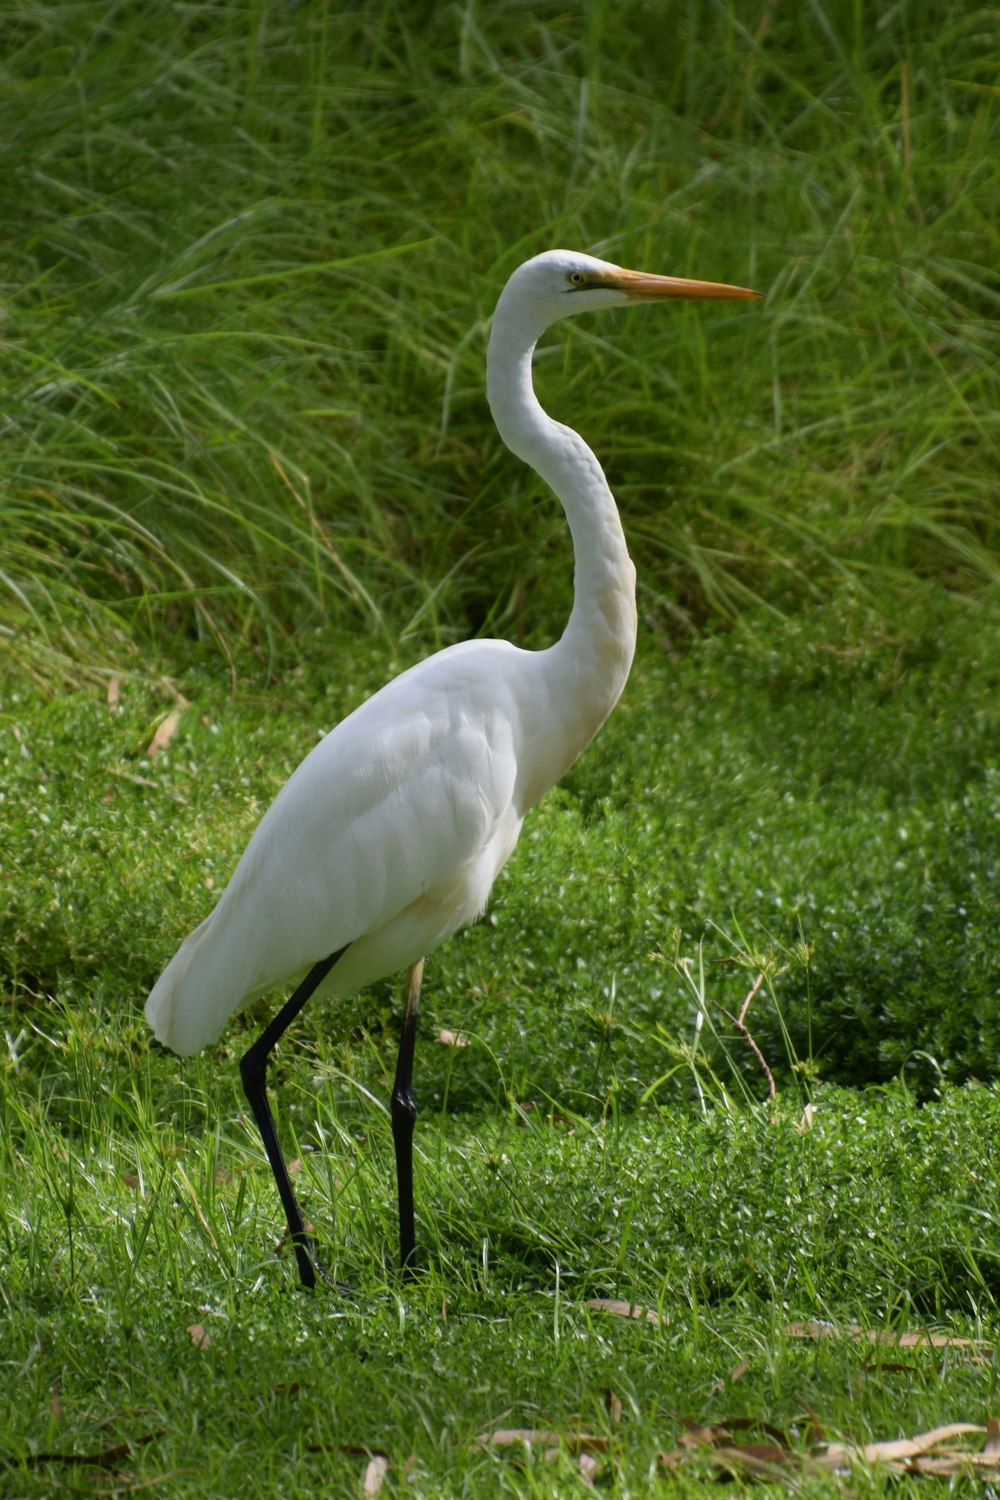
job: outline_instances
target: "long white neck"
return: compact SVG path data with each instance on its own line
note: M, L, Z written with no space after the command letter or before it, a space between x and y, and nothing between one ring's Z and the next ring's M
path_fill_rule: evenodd
M494 421L505 444L544 479L563 505L572 539L575 563L573 608L562 638L549 654L554 677L574 703L577 742L572 758L588 742L615 705L625 685L634 655L636 636L635 569L629 557L617 507L597 458L578 433L548 417L538 401L532 385L531 364L536 338L525 335L515 323L497 315L490 339L487 364L487 393Z

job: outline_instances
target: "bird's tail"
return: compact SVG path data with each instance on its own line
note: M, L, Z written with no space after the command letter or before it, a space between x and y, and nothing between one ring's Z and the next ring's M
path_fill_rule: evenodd
M241 966L233 954L220 951L220 945L210 940L208 930L213 920L210 916L186 938L152 989L145 1005L145 1017L158 1040L182 1056L189 1056L216 1040L228 1019L245 995Z

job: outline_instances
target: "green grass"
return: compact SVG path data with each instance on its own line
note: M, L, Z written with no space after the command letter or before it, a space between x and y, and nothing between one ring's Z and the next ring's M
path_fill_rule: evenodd
M998 724L995 26L982 8L847 5L519 6L113 6L77 3L17 6L0 21L5 195L0 450L0 1257L1 1495L161 1491L200 1497L358 1495L371 1452L388 1455L387 1495L557 1496L588 1492L573 1434L592 1434L598 1488L621 1495L701 1494L720 1474L707 1449L668 1469L688 1419L771 1423L802 1458L835 1436L874 1441L997 1415L998 1175ZM238 1087L238 1058L278 996L233 1020L215 1049L183 1063L151 1043L140 1006L179 938L206 914L272 794L320 735L392 673L445 641L485 632L545 645L566 619L571 573L563 518L492 433L482 389L486 327L498 289L519 258L559 242L635 265L759 285L762 305L580 320L541 351L536 378L546 404L582 429L608 468L640 572L641 641L627 696L585 758L535 813L482 921L431 957L417 1054L420 1281L397 1279L388 1091L398 1033L399 987L387 982L335 1011L311 1005L280 1048L273 1085L281 1132L326 1261L357 1293L300 1292L268 1169ZM781 1481L801 1494L916 1493L917 1478L795 1467ZM557 1431L558 1458L482 1447L476 1437L499 1426ZM936 1347L872 1346L855 1329L946 1334ZM632 1321L587 1306L594 1297L638 1300L658 1317ZM167 749L146 750L169 712L180 711Z
M995 1412L998 1124L993 1072L996 968L988 921L996 864L996 631L978 641L923 604L891 624L863 611L781 629L753 620L675 661L647 645L622 707L566 785L537 811L482 923L432 955L418 1053L418 1215L424 1277L410 1288L396 1280L392 1154L387 1105L400 998L390 983L337 1009L310 1006L281 1047L273 1088L284 1141L326 1261L358 1294L300 1293L293 1260L274 1254L282 1223L273 1183L239 1089L237 1060L277 997L232 1022L217 1048L183 1063L149 1041L140 1001L180 934L205 913L261 809L313 735L377 680L374 660L326 692L319 660L283 683L233 702L224 672L188 674L189 703L168 749L151 762L143 753L171 697L153 685L125 684L117 710L87 692L9 704L5 786L11 859L2 918L9 985L2 1070L4 1376L20 1395L3 1433L14 1495L79 1480L72 1454L96 1457L93 1489L163 1481L178 1495L358 1493L369 1450L389 1455L391 1494L570 1494L583 1487L570 1446L578 1429L608 1440L597 1473L623 1493L694 1492L715 1473L704 1455L673 1478L656 1460L682 1436L681 1418L766 1420L806 1454L815 1435L885 1439ZM556 1429L570 1447L558 1466L476 1446L492 1426ZM876 1353L847 1332L853 1326L986 1340L986 1345ZM759 971L766 976L746 1019L776 1082L772 1101L759 1062L717 1007L736 1011ZM657 1310L658 1326L588 1309L592 1297L633 1299ZM830 1323L842 1336L809 1340L787 1331L798 1322ZM830 1475L795 1480L809 1493L851 1492ZM437 1042L442 1027L464 1033L468 1047ZM696 992L708 1010L696 1043Z
M8 187L0 626L44 679L68 658L139 671L162 640L201 639L240 666L247 652L279 670L294 658L298 633L327 624L428 645L488 627L541 639L564 618L568 588L561 521L492 436L481 387L486 322L505 274L526 254L560 241L641 265L759 284L766 307L590 319L541 360L540 386L558 410L578 419L606 463L628 518L647 610L695 624L762 599L788 609L852 580L884 590L919 572L975 592L995 578L996 346L995 99L986 12L948 4L875 18L839 2L800 12L721 5L660 11L595 3L580 8L446 7L429 19L403 8L158 7L24 6L5 21L3 123Z
M799 1136L786 1109L773 1125L760 1113L600 1123L470 1117L424 1123L418 1160L422 1237L430 1267L418 1286L401 1290L385 1267L392 1242L387 1123L380 1108L330 1109L331 1078L301 1096L315 1139L338 1146L337 1164L309 1157L299 1183L338 1272L355 1278L355 1298L298 1292L293 1264L271 1254L278 1231L272 1184L258 1147L235 1114L231 1082L202 1064L178 1091L177 1137L170 1146L147 1118L43 1156L44 1120L7 1107L4 1130L22 1188L17 1212L7 1217L6 1365L19 1395L4 1430L14 1494L37 1495L79 1475L67 1455L98 1454L124 1441L132 1451L107 1464L124 1488L164 1479L176 1495L357 1493L366 1450L388 1454L399 1494L553 1494L550 1467L524 1471L476 1446L477 1435L498 1425L595 1432L611 1442L600 1469L628 1492L655 1492L656 1454L675 1445L682 1414L707 1423L745 1415L800 1434L811 1413L826 1431L894 1436L955 1419L981 1421L997 1401L992 1361L960 1347L876 1355L848 1339L801 1340L788 1331L796 1321L822 1318L902 1331L942 1326L955 1336L990 1337L994 1326L981 1278L996 1215L996 1106L991 1094L954 1092L924 1112L898 1092L870 1099L821 1090L813 1131ZM659 1327L589 1310L590 1297L635 1297L658 1310ZM145 1114L149 1081L141 1072L118 1105ZM948 1308L944 1287L965 1284L962 1308ZM624 1404L620 1422L610 1420L607 1390ZM59 1457L27 1468L24 1459L45 1452ZM567 1461L560 1472L568 1494L576 1491ZM211 1346L195 1344L189 1329L205 1329Z

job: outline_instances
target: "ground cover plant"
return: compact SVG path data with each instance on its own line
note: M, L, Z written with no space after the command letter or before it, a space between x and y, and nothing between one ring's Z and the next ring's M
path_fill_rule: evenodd
M996 169L988 15L966 7L743 6L520 8L101 6L21 6L4 19L5 276L0 511L0 874L1 1494L122 1493L149 1487L180 1495L691 1493L754 1479L819 1494L996 1481L998 879L995 313ZM566 530L544 487L500 450L481 395L485 327L498 286L519 258L558 242L645 267L760 285L763 307L580 325L538 359L542 399L584 432L608 468L640 573L641 642L627 697L583 761L536 813L483 921L433 956L417 1060L420 1279L398 1280L386 1096L397 1036L398 985L302 1017L281 1049L274 1090L281 1131L324 1258L355 1295L300 1292L267 1167L238 1089L237 1059L278 997L235 1019L216 1048L183 1063L150 1043L140 1004L165 959L214 900L257 818L303 752L388 675L447 641L483 631L544 645L563 624L572 587Z
M811 791L804 820L799 786L774 757L797 733L803 692L784 692L783 655L739 629L673 663L647 648L628 703L593 750L593 765L541 811L483 923L435 955L419 1059L418 1175L423 1279L404 1289L395 1277L390 1134L385 1109L398 1003L390 985L336 1014L307 1014L281 1056L276 1097L302 1194L328 1262L358 1297L301 1294L289 1255L274 1255L281 1223L272 1181L238 1091L237 1059L268 1007L235 1022L217 1048L183 1064L151 1046L138 1011L169 909L193 921L276 782L315 700L307 683L277 689L273 716L233 705L223 673L204 681L164 751L147 756L164 697L157 684L127 684L113 713L95 694L57 698L20 716L24 753L9 757L7 791L26 816L12 821L20 907L7 909L25 962L9 1018L4 1080L8 1361L20 1394L6 1437L22 1493L44 1492L74 1455L102 1456L124 1486L164 1475L177 1493L230 1493L251 1451L260 1493L359 1486L369 1452L384 1451L406 1492L544 1493L579 1482L576 1432L608 1481L638 1488L678 1482L657 1456L675 1450L680 1420L765 1419L806 1452L811 1411L827 1435L899 1436L991 1414L997 1160L995 1094L942 1046L935 1070L915 1053L890 1071L874 1047L868 1060L881 1088L845 1089L838 1079L857 1076L858 1024L843 1025L842 956L882 926L879 898L909 827L922 877L895 915L896 944L915 947L953 870L953 849L971 844L990 777L974 766L995 734L995 714L975 716L996 667L939 638L887 693L896 645L845 694L845 662L815 628L795 659L813 658L812 706L842 730L799 769ZM494 1426L560 1432L558 1468L538 1454L523 1466L477 1441ZM773 1100L755 1058L716 1005L735 1011L761 965L767 976L748 1019L777 1081ZM906 1011L901 990L874 1029L902 1051L925 1020L926 987ZM975 1342L875 1351L848 1329L926 1332ZM884 768L900 735L914 737L913 772L887 800ZM951 737L917 729L949 714L972 735L964 772ZM709 1024L695 1053L692 977L702 966ZM633 1323L590 1302L633 1298L661 1321ZM854 735L870 746L870 775L838 774ZM815 1046L799 1053L780 1025L809 1012ZM957 1014L989 1011L971 963ZM843 850L852 863L853 936L844 937ZM795 874L813 900L783 909L775 899ZM658 759L641 748L660 734L669 692L672 732ZM788 1332L803 1324L841 1331L829 1339Z

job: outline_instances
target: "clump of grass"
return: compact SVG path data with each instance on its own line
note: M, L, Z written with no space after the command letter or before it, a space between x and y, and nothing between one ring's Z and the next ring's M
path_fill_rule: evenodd
M482 394L483 330L502 278L523 255L562 240L624 260L761 284L768 307L724 315L594 322L541 364L540 381L555 408L580 420L608 467L625 508L648 607L689 623L763 599L789 608L844 579L904 579L915 571L967 591L994 577L995 360L992 339L995 169L980 17L949 5L876 23L832 2L811 21L766 6L752 27L728 6L706 11L666 44L659 19L638 4L530 19L515 7L443 12L419 27L404 12L241 14L199 5L150 17L90 6L22 12L8 24L5 134L10 198L2 479L2 630L42 676L61 659L138 667L159 650L255 652L276 667L293 656L295 635L320 623L432 643L489 626L524 636L559 628L570 580L561 522L492 436Z

